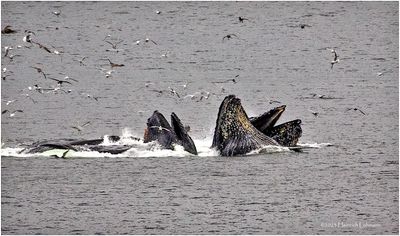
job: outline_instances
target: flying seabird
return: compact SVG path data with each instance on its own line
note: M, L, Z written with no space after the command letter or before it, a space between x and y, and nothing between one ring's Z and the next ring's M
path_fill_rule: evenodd
M23 110L16 110L12 112L11 112L8 110L4 110L3 109L2 114L4 114L8 112L10 113L10 117L14 117L17 112L21 112L22 114Z
M215 81L211 83L224 83L233 82L235 84L238 82L234 79L228 79L224 81Z
M36 101L32 98L32 96L31 98L29 94L21 94L21 95L26 97L30 99L32 102L36 104L38 102Z
M12 54L8 55L8 57L10 60L10 62L13 61L14 57L18 57L22 55L10 55Z
M349 108L345 111L347 111L351 110L358 111L364 115L366 115L363 111L357 108Z
M6 46L4 47L5 53L4 57L7 57L9 53L9 51L13 49L11 46Z
M306 27L312 27L310 25L304 24L300 24L300 28L304 29Z
M238 17L239 21L239 22L243 23L245 19L246 20L249 20L246 18L244 18L240 16Z
M147 128L158 129L160 131L164 130L170 132L172 131L161 126L151 126Z
M223 42L225 38L229 40L230 38L231 40L232 36L236 36L234 37L238 38L238 36L234 34L229 34L225 36L222 38L222 40Z
M146 43L150 41L154 43L156 45L158 45L154 40L147 38L145 40Z
M180 96L173 88L169 87L168 86L170 92L172 93L170 94L176 95L179 99L180 97Z
M280 101L274 100L269 100L269 104L278 103L282 103Z
M0 32L3 34L7 34L16 33L17 31L16 30L12 30L10 25L5 26L4 29Z
M50 78L49 79L56 81L57 81L57 84L61 86L63 83L67 83L72 85L72 83L66 80L61 80L53 78L48 77Z
M80 66L84 66L86 65L82 62L88 57L83 57L80 61L79 59Z
M47 79L46 73L44 73L44 72L41 68L37 67L29 66L32 68L36 69L38 73L43 74L44 78Z
M74 129L75 129L79 132L81 132L84 128L86 126L90 124L90 121L87 122L82 125L72 126L70 127Z
M148 86L155 84L151 82L146 82L145 85L146 88L150 87Z
M104 41L108 43L112 46L113 49L117 49L117 45L121 43L122 42L124 41L122 39L121 41L114 43L108 41Z
M339 61L338 57L339 57L335 50L333 49L332 48L331 52L334 53L334 58L332 62L331 60L331 69L333 69L334 64L338 63Z
M316 117L320 114L319 113L311 110L309 108L308 110Z
M23 41L28 43L32 43L32 40L31 35L36 35L31 31L24 31L28 34L23 37Z
M48 53L52 53L52 51L47 47L37 42L33 42L31 39L31 42L39 46L39 48L41 48L48 52Z
M57 17L60 16L61 12L61 10L57 11L53 11L52 14L56 15Z
M7 106L12 103L18 100L14 99L14 100L10 100L6 102L6 106Z
M107 78L111 77L112 72L114 72L114 70L108 70L103 68L99 68L101 72L105 74L106 78Z
M107 58L108 59L105 59L109 61L110 65L112 68L117 67L122 67L125 65L123 64L118 64L111 62L111 60Z

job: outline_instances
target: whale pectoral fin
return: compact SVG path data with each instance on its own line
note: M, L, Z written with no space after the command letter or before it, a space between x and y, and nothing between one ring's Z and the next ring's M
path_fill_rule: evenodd
M172 112L171 117L171 125L172 129L174 132L180 145L184 146L184 150L195 155L198 155L197 150L195 145L192 139L188 134L187 131L176 114Z
M274 127L267 132L266 131L266 135L272 138L279 143L279 144L283 146L292 147L296 146L298 141L302 134L301 124L301 120L297 119L282 124Z

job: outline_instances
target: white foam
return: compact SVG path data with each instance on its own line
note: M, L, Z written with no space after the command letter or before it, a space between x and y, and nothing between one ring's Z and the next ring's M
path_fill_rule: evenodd
M116 142L111 141L108 136L104 136L104 142L100 144L105 146L114 145L128 145L133 147L120 154L101 153L96 151L86 151L70 152L66 154L68 158L80 157L89 158L96 158L105 157L109 158L124 157L167 157L171 156L178 157L193 156L193 154L186 152L183 147L176 144L174 150L164 149L159 145L156 142L144 143L142 139L138 140L131 137L136 137L129 129L125 128L122 131L121 139ZM213 156L219 156L219 151L213 148L210 148L212 143L212 136L194 140L198 152L198 156L202 157ZM50 156L50 152L39 154L33 154L19 153L24 149L19 147L6 147L1 149L1 156L30 157L37 157ZM266 153L287 152L291 150L286 147L276 146L266 146L246 154L249 155L262 154ZM329 143L299 143L298 146L308 148L321 148L333 145Z
M283 152L287 152L291 150L287 147L271 145L268 145L256 150L250 151L247 155L261 154L272 153Z
M298 143L297 145L301 147L316 148L321 148L331 146L333 146L333 144L329 143Z

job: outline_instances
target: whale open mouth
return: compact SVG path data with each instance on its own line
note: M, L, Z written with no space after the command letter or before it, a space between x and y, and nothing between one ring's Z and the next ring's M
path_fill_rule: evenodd
M223 101L220 106L213 139L212 147L217 148L223 156L231 156L245 154L251 151L266 145L279 145L278 143L255 128L251 123L246 113L241 104L241 100L233 95L228 95Z
M185 151L197 155L197 150L195 145L193 141L189 135L188 135L187 131L176 114L174 113L171 114L171 126L166 119L161 113L156 110L151 117L147 120L147 127L144 134L144 143L154 141L158 141L159 144L165 148L173 150L176 143L183 146Z
M186 151L195 155L197 155L197 150L195 145L191 137L188 135L187 130L183 125L179 118L178 117L175 113L171 113L171 123L172 129L174 132L176 136L178 143L179 144L183 146Z
M302 134L301 121L300 119L296 119L279 125L272 128L263 133L272 138L276 141L281 145L289 147L293 147L297 145L298 141Z
M253 125L259 130L264 133L273 128L285 110L286 106L282 105L262 114L263 115L261 115L257 117L251 117L250 120Z
M176 141L176 137L173 133L172 128L166 119L161 113L156 110L155 110L150 118L148 118L147 125L147 127L144 134L144 143L150 142L153 141L158 141L161 146L168 149L173 149L173 145Z

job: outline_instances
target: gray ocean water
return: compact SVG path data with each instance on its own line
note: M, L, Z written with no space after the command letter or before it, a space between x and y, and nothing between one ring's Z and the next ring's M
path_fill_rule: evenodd
M302 120L303 135L299 142L311 144L329 143L333 146L307 150L302 153L289 152L233 157L168 157L90 158L56 159L49 157L1 156L1 234L398 234L399 208L399 73L399 2L11 2L1 1L1 23L19 31L14 34L2 34L2 77L7 76L1 83L2 110L24 110L11 118L8 112L1 117L1 148L15 148L34 141L64 137L97 138L107 134L120 134L125 127L135 135L142 136L147 118L157 109L165 115L176 112L184 124L191 125L191 135L195 141L211 139L219 106L227 94L237 94L249 116L260 114L276 106L286 104L286 110L279 123L298 118ZM54 88L57 82L48 78L64 79L65 75L76 80L61 87L70 93L46 91L42 94L28 87ZM26 30L33 31L32 39L61 54L48 53L43 48L23 42ZM111 67L104 57L126 66L116 67L108 78L105 73ZM340 61L331 69L333 54L329 49L336 49ZM80 134L70 126L91 122ZM4 46L14 47L8 54L19 55L11 59L5 56ZM211 92L209 98L199 101L199 93ZM180 93L180 98L167 92L170 86ZM39 67L48 75L46 79L32 67ZM211 83L235 78L237 83ZM197 95L194 99L184 98L188 93ZM111 44L121 41L114 51ZM241 23L238 16L249 19ZM230 39L222 38L228 34L234 34ZM272 99L281 102L269 104Z

